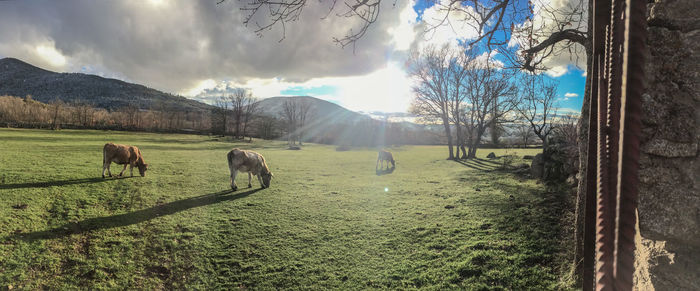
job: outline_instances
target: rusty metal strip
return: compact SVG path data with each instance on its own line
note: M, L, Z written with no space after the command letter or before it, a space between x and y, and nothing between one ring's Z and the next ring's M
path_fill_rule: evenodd
M587 155L586 190L584 215L583 262L583 290L589 291L594 289L595 247L596 227L595 222L596 210L595 206L596 192L596 176L597 170L595 166L597 159L597 153L595 150L597 143L597 113L598 111L597 98L589 98L589 121ZM593 62L591 68L591 77L589 92L597 92L598 88L598 76L599 66L598 62Z
M584 290L632 290L634 266L634 240L636 217L636 200L637 196L641 101L643 90L643 56L645 43L645 2L630 0L593 0L593 35L592 74L590 96L589 136L586 205L584 232ZM591 243L593 231L595 235L595 243ZM595 261L590 259L594 250ZM595 221L595 229L590 225Z
M615 260L617 235L618 235L616 222L617 210L617 202L618 192L617 190L619 169L618 164L618 155L621 148L619 144L620 120L621 115L620 108L622 76L622 48L624 33L624 24L622 20L622 11L625 0L613 0L611 4L611 8L607 47L608 83L607 94L608 92L607 123L608 127L607 138L607 155L606 159L607 183L605 192L600 195L607 195L606 199L607 205L605 209L606 220L605 224L608 229L606 243L611 244L605 250L611 252L609 257L605 258L610 260L605 262L610 268L605 270L608 274L608 276L613 278L613 282L605 282L611 286L603 286L609 288L600 288L605 289L616 290L615 285L616 281L614 264Z
M591 105L589 120L589 138L587 166L588 170L587 175L586 212L584 234L584 257L583 290L592 290L598 286L598 256L598 206L598 174L600 169L598 162L602 158L598 149L601 124L599 116L602 114L599 99L601 88L607 88L600 83L606 77L604 62L606 37L605 28L609 21L609 2L602 0L592 0L592 11L591 15L593 23L592 40L592 55L589 61L593 63L592 69L591 86L588 97Z
M634 243L638 187L639 151L641 131L642 97L644 86L644 58L646 31L645 17L646 13L646 5L643 1L626 0L626 4L624 16L625 25L622 64L623 75L621 87L621 123L619 136L621 147L619 153L619 170L617 193L617 234L614 267L615 284L616 290L632 290L633 286L634 260Z
M614 237L610 234L614 234L614 227L610 217L610 196L608 184L608 149L607 142L608 138L607 115L608 100L607 91L607 79L599 77L598 94L598 125L597 150L598 154L597 167L597 198L596 227L596 264L595 268L596 272L596 290L612 290L613 276L613 253ZM601 71L599 75L606 75L607 66L603 66L605 55L601 54L598 59Z

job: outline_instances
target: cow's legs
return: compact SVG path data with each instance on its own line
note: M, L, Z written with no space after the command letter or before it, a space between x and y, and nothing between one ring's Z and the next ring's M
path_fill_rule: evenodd
M127 167L127 164L124 164L124 166L122 170L119 174L118 176L121 177L125 171Z
M111 170L110 171L111 166L111 162L109 162L109 164L108 162L106 166L107 168L108 176L111 177L112 177Z
M133 168L134 168L133 164L129 164L130 174L131 177L133 177Z
M376 163L375 170L378 169L379 163L380 165L380 159L378 158Z
M252 176L251 172L248 172L249 179L248 188L251 188L252 186L251 182L252 180Z
M104 162L103 165L102 174L102 178L105 178L105 171L108 170L109 166L109 164L112 162L108 163ZM111 173L109 175L111 178Z
M237 174L237 170L233 169L230 169L231 173L231 187L233 191L235 191L237 190L237 186L235 182L235 181Z
M264 183L263 185L263 181L261 175L257 175L258 180L261 186L261 188L265 188Z

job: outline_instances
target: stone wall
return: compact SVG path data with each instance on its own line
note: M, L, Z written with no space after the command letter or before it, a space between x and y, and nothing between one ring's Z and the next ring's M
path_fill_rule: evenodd
M647 5L648 43L646 71L646 92L643 96L643 119L640 164L640 180L638 212L637 261L635 284L638 290L700 290L700 190L700 156L697 151L700 140L700 121L697 113L700 108L700 0L655 0Z

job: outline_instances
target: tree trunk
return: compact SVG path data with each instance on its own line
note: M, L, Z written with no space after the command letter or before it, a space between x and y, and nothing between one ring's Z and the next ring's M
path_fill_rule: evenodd
M485 129L486 128L478 130L478 131L471 144L470 143L467 159L471 159L476 158L476 153L481 140L483 135L485 131Z
M463 144L461 133L461 128L459 119L457 119L457 121L455 125L457 141L455 144L455 158L458 159L459 159L459 146Z
M443 124L445 128L445 132L447 137L448 143L449 155L448 159L451 160L453 160L454 159L453 148L452 149L453 142L451 134L450 126L449 121L447 118L448 117L443 117Z

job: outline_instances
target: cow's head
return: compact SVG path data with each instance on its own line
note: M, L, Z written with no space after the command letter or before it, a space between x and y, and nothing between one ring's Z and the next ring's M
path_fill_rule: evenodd
M148 164L142 163L138 163L137 165L139 172L142 177L145 177L145 173L148 168Z
M268 171L266 172L261 173L261 176L263 183L264 188L269 188L270 186L271 179L273 176L271 172Z

